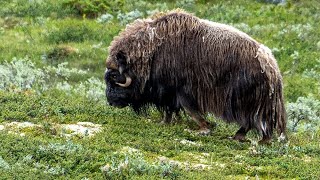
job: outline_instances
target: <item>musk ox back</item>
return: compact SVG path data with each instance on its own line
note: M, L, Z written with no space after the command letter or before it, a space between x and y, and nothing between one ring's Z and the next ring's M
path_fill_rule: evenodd
M109 48L109 54L105 76L107 86L106 95L110 104L118 107L131 106L136 110L154 103L158 108L166 113L170 120L172 113L183 109L199 124L201 133L209 133L210 125L204 118L205 113L212 113L217 117L221 118L228 122L235 122L239 124L240 128L233 138L241 141L245 140L246 133L252 128L257 130L262 136L261 142L267 142L272 138L273 128L277 129L279 135L285 136L286 119L282 89L282 78L276 61L269 48L258 42L246 34L230 26L200 19L190 14L176 10L149 19L137 20L125 28L112 42Z

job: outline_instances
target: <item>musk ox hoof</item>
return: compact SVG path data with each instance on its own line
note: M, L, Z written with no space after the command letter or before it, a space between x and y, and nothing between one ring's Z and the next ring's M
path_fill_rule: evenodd
M257 143L260 145L270 145L271 143L271 138L264 138Z
M162 125L167 125L171 123L171 121L161 120L160 123Z
M252 142L244 137L246 136L240 135L236 135L232 137L228 137L229 140L232 140L241 142L245 143L246 142Z
M201 128L198 132L197 134L201 135L205 135L203 136L208 135L211 133L211 130L207 128Z
M211 134L211 130L209 129L201 129L196 131L189 129L185 129L183 130L193 135L200 135L205 136Z
M210 129L215 129L217 127L217 123L215 122L210 122L209 125Z

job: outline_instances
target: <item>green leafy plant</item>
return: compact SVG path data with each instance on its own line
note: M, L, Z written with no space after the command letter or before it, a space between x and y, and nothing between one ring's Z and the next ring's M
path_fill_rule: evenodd
M34 63L29 60L28 58L20 59L15 58L10 62L6 62L2 65L0 65L0 89L4 90L15 91L21 91L31 89L35 87L33 86L38 86L38 88L45 89L47 88L46 83L45 85L46 75L41 69L35 67Z
M302 130L313 130L313 131L320 128L319 126L320 124L320 101L310 97L304 98L306 97L299 97L295 103L288 103L287 108L288 119L288 123L289 129L294 130L292 131L297 131L297 129L306 128Z
M97 39L97 34L95 34L95 31L90 28L90 27L83 23L79 23L81 24L70 24L54 30L50 31L46 39L50 42L53 43L58 43L77 42L82 42L86 40Z
M136 9L133 11L131 11L127 13L120 13L117 15L117 19L120 21L122 25L124 25L138 18L143 17L143 13Z
M71 8L65 7L61 2L57 2L54 0L45 0L47 1L39 0L27 0L11 1L7 1L5 0L0 2L0 6L2 7L0 10L0 16L16 16L21 17L26 16L34 18L41 16L50 17L64 17L73 13Z
M173 164L162 162L154 163L150 163L146 161L141 153L115 153L106 159L110 162L100 168L103 174L106 179L126 179L131 177L135 175L158 175L158 177L174 179L177 179L180 175L178 166Z
M78 53L78 49L75 48L71 46L67 45L57 45L53 50L49 51L46 55L42 57L44 60L48 60L47 59L51 61L51 64L55 63L60 61L60 62L64 60L69 56L70 56L74 55Z
M82 16L91 17L89 18L94 18L98 17L98 15L106 13L111 13L119 11L124 4L126 2L123 0L116 0L112 1L106 0L71 0L67 2L64 4L76 10L77 10L78 14Z

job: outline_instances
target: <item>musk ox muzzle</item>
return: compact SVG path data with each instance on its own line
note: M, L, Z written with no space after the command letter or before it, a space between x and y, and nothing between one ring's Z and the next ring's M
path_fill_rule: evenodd
M106 63L108 70L105 77L107 86L106 95L110 104L118 107L131 106L136 110L153 104L171 118L172 114L184 109L199 126L201 132L206 133L210 132L210 123L203 118L208 112L228 122L233 122L239 124L240 128L232 138L241 141L245 141L245 136L249 130L256 129L262 137L261 142L270 142L274 128L282 138L285 134L286 122L286 115L284 105L282 77L276 61L269 48L258 42L243 32L230 26L201 19L180 10L175 10L146 19L139 19L128 25L124 31L114 38L109 48L109 56Z
M128 75L124 74L120 74L120 72L119 71L110 69L111 70L106 70L105 75L105 80L107 84L106 92L106 96L109 103L109 105L121 108L129 105L130 101L127 100L130 99L130 91L129 87L132 81L132 80Z

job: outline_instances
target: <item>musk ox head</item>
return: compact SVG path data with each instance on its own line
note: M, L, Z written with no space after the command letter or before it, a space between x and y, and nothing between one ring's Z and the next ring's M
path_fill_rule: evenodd
M135 76L132 72L128 67L127 62L127 56L124 52L120 51L113 56L109 56L107 63L107 68L105 74L105 81L107 86L106 91L106 96L108 101L111 106L119 107L122 108L134 103L134 102L139 96L135 90L137 86L137 82Z
M192 30L198 25L197 18L190 15L179 10L177 10L171 14L170 21L175 22L175 17L180 17L184 20L177 22L178 28L173 27L168 29L168 25L164 25L160 22L167 20L163 20L159 17L155 17L154 19L139 19L130 24L127 25L124 31L114 38L109 47L109 56L106 62L107 66L107 70L105 73L105 78L107 86L106 95L109 103L114 106L121 107L130 105L136 110L149 103L152 103L158 106L158 99L151 96L157 96L160 94L150 94L153 92L158 92L164 96L167 95L174 97L176 92L163 92L163 84L156 88L153 83L157 83L157 78L153 78L153 82L149 81L152 75L152 71L161 67L154 64L154 55L161 45L170 38L182 32L182 29L187 29ZM169 102L159 102L160 106L176 106L173 98L173 100ZM150 66L155 65L155 67Z
M151 55L157 45L157 41L154 33L154 29L149 27L150 20L135 20L132 24L128 25L124 31L114 38L109 48L109 55L106 62L107 68L105 75L105 79L107 86L106 93L107 99L110 105L119 107L132 106L134 110L138 110L145 102L147 98L143 97L143 103L140 97L144 90L146 82L149 78L150 72L150 63ZM153 41L151 44L150 40Z

